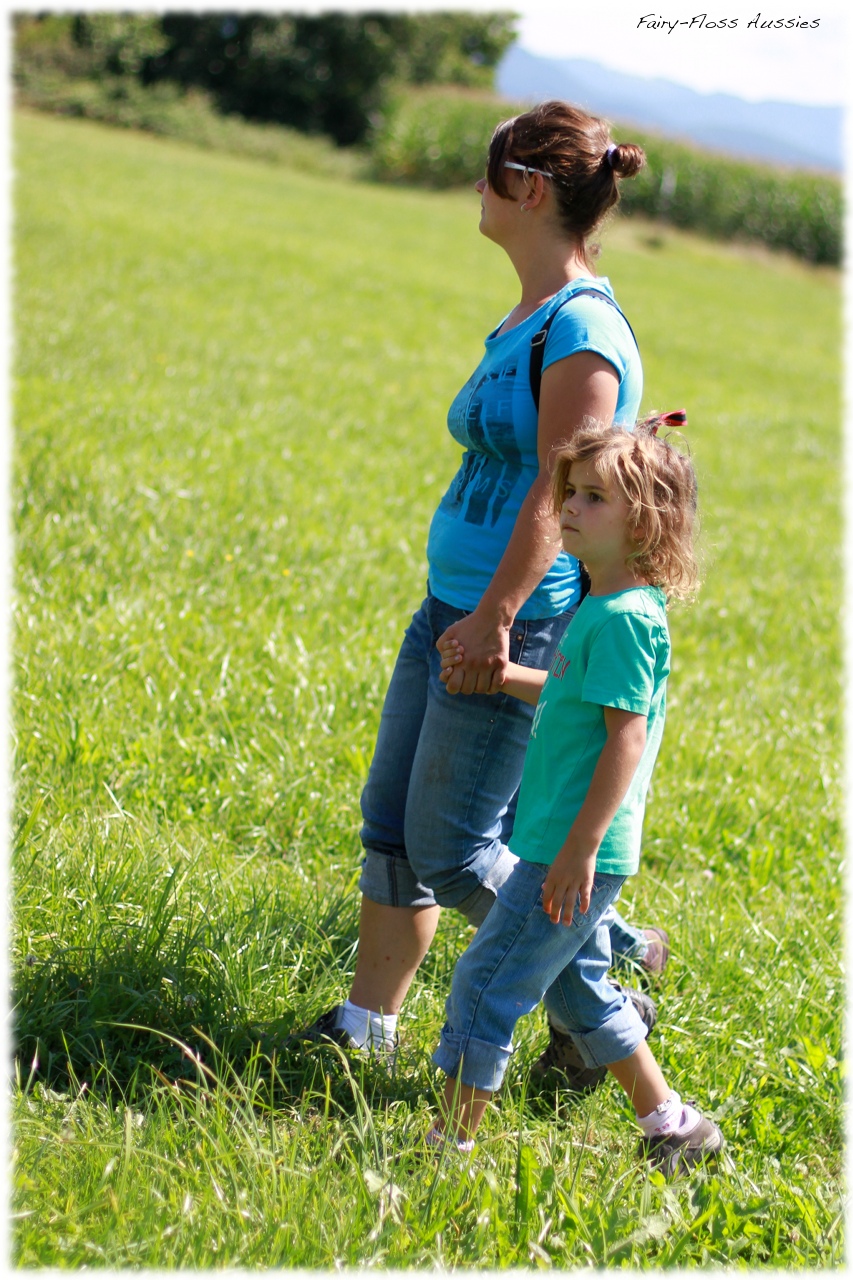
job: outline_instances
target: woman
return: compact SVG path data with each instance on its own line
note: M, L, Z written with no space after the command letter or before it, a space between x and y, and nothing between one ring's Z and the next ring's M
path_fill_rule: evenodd
M396 1042L396 1021L409 985L433 938L441 906L457 908L473 925L481 924L514 862L506 847L534 708L494 690L508 661L545 668L581 597L579 562L562 552L550 501L549 456L586 417L633 425L642 394L642 370L635 339L605 279L593 275L588 239L618 198L618 182L641 169L644 153L634 144L612 144L606 123L564 102L550 101L497 127L490 145L487 176L475 185L481 197L480 231L507 252L522 285L519 302L485 342L485 357L450 406L449 431L465 448L462 464L433 518L428 541L429 593L407 630L385 701L376 749L362 799L364 860L358 961L350 998L300 1033L300 1038L329 1038L348 1048L391 1049ZM614 915L614 951L626 952L654 973L666 962L666 937L661 930L633 931ZM529 372L531 340L553 314L542 363L539 413L531 391ZM465 660L444 687L436 642L442 637L456 637L464 647ZM551 1045L538 1066L572 1069L571 1039L551 1024ZM646 1019L654 1021L654 1006L637 991L634 997Z

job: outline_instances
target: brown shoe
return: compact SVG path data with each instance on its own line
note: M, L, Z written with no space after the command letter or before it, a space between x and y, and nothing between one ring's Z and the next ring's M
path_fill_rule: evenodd
M649 1161L653 1167L660 1169L666 1177L673 1177L717 1156L726 1145L720 1128L701 1113L697 1122L687 1133L660 1135L641 1138L638 1151L639 1155Z
M606 1067L590 1067L586 1065L572 1036L555 1028L549 1021L549 1044L531 1068L531 1079L543 1084L552 1083L553 1087L577 1093L588 1093L597 1088L606 1078L608 1073ZM622 991L630 1000L649 1031L654 1027L657 1017L657 1010L653 1001L645 992L613 982L613 986Z
M647 973L656 977L662 974L667 965L670 956L668 933L661 928L654 926L649 926L642 931L649 944L647 952L639 963L641 968Z

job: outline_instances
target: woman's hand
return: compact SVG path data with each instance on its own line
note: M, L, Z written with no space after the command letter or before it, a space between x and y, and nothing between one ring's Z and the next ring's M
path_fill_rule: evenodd
M452 668L446 678L443 670L441 677L445 682L448 693L493 693L500 689L509 659L509 626L483 619L477 609L450 627L438 639L437 646L442 654L442 666ZM450 646L456 641L456 661L448 664L444 655L452 653Z

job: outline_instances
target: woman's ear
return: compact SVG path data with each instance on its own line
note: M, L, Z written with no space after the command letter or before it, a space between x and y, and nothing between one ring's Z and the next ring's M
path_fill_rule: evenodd
M530 187L525 198L525 203L524 207L528 209L536 208L542 201L545 189L545 179L541 174L531 173L529 179L530 183Z

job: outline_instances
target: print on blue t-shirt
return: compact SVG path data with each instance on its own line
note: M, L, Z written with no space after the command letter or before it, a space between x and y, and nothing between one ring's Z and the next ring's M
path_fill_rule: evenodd
M430 586L436 596L459 609L475 609L505 550L525 498L539 471L537 443L538 418L529 383L530 340L549 316L577 291L592 287L613 297L607 278L581 278L569 283L524 322L502 334L499 327L486 338L483 360L449 406L448 429L465 451L459 468L432 519L427 550ZM599 354L612 365L620 382L614 420L628 426L636 421L642 390L642 370L636 343L625 320L613 306L586 294L562 307L549 332L542 370L557 360L584 350ZM519 620L552 616L567 610L580 594L578 562L562 552L519 612Z
M482 526L487 520L493 527L500 517L508 497L523 474L523 458L517 442L512 415L512 397L518 365L513 362L481 377L474 387L466 406L462 395L456 397L449 413L448 426L455 439L467 449L463 462L441 504L444 510L458 514L468 523Z

